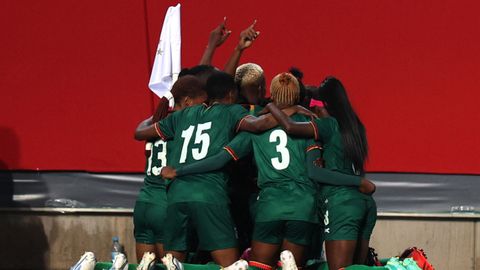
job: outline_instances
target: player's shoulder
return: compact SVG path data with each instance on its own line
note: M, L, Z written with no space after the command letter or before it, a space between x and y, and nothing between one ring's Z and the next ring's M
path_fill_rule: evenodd
M244 111L248 110L243 105L239 104L222 104L224 107L232 110L246 110Z
M308 122L312 120L311 117L301 114L297 114L299 113L292 115L291 117L294 121L301 122Z
M333 117L329 116L327 117L317 118L313 120L313 122L319 130L321 130L324 132L328 132L326 131L333 132L338 132L339 130L339 126L338 121Z
M314 122L319 124L326 125L338 126L338 122L334 117L328 116L327 117L323 117L317 118L314 119Z
M233 114L247 114L248 112L249 111L242 106L243 105L237 104L218 104L220 105L219 108L223 111Z
M178 121L183 122L187 120L192 120L197 118L197 115L199 115L201 111L205 108L205 106L199 105L196 105L188 107L181 109L183 110L178 110L170 114L168 117L171 117L173 121Z

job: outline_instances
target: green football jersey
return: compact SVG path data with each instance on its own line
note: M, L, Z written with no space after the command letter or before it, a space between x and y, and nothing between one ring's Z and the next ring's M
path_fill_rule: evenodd
M219 152L234 136L236 132L236 128L240 120L248 114L246 110L239 105L215 104L209 107L205 105L201 105L190 107L174 113L157 123L156 128L159 135L162 139L167 140L174 145L168 164L173 167L180 167L211 156ZM189 202L196 201L223 204L228 203L228 197L226 193L226 175L221 171L178 177L170 184L169 188L168 197L169 203L182 202Z
M160 173L160 168L167 165L167 142L160 140L153 142L147 142L145 145L145 150L150 152L150 154L147 158L146 162L145 171L144 184L139 193L137 201L140 201L152 203L164 203L165 200L163 199L166 195L165 190L165 180L161 178Z
M316 186L308 177L306 166L306 152L311 148L315 148L315 142L311 139L289 137L281 127L277 127L260 134L241 133L229 144L225 148L232 156L241 157L247 153L253 147L254 157L258 170L258 180L257 184L261 191L258 200L256 222L261 222L279 220L299 220L317 222L315 200ZM310 121L307 117L298 114L291 117L297 121Z
M331 170L340 172L345 174L356 175L360 175L355 169L352 161L346 158L344 154L344 147L338 123L336 119L332 117L327 117L325 118L319 118L314 120L313 122L315 129L315 139L321 142L323 146L323 158L325 162L325 168ZM344 200L350 198L362 197L367 196L357 191L359 190L355 187L323 185L320 192L322 197L328 196L329 198L334 193L333 200ZM329 199L329 203L333 203L332 199Z
M259 169L258 182L259 189L270 185L294 181L309 186L313 186L313 182L308 177L305 164L306 158L306 152L309 147L316 145L312 139L297 138L289 136L280 126L262 133L252 136L252 143L256 162ZM291 117L296 121L308 121L307 117L297 114Z

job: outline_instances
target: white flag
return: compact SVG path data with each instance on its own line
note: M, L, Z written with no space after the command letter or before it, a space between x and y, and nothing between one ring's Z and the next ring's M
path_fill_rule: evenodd
M181 36L180 13L181 4L177 4L177 6L168 8L164 21L159 42L157 48L154 62L148 87L159 97L165 97L169 99L170 107L173 107L174 103L173 97L170 92L172 85L177 79L181 69Z

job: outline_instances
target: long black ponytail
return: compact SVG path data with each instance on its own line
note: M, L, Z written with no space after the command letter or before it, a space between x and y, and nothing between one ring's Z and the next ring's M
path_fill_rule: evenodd
M345 157L352 161L354 166L354 170L363 175L365 172L364 165L368 155L368 145L366 135L366 130L363 124L354 110L349 100L345 89L341 82L337 78L329 76L322 83L319 88L318 95L321 100L325 102L325 106L330 115L338 121L343 142L344 145Z

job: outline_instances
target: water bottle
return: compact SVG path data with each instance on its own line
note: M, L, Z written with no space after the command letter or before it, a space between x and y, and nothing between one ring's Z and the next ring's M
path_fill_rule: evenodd
M475 207L470 205L456 205L451 207L451 213L454 214L471 214L471 215L475 214Z
M122 247L119 242L119 238L118 236L114 236L112 239L112 248L111 252L112 262L114 261L116 255L122 253Z

